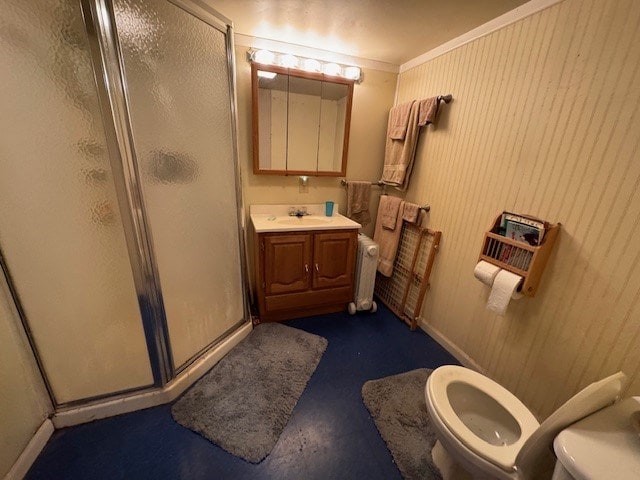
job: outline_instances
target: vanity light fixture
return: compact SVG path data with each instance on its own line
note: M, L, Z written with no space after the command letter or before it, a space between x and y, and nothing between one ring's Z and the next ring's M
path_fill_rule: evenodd
M339 64L334 62L325 62L315 59L296 56L286 53L280 53L262 49L263 50L249 50L248 56L249 61L265 65L275 65L291 69L297 69L309 72L322 73L326 75L342 77L360 83L362 80L362 72L360 68L356 66ZM258 75L267 77L259 72Z

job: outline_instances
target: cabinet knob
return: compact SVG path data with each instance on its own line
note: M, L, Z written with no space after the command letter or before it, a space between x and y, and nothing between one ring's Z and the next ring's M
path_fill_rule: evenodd
M319 272L319 266L317 262L315 265L315 268L316 272Z
M308 274L309 270L308 264L305 264L304 266L306 274L307 272Z

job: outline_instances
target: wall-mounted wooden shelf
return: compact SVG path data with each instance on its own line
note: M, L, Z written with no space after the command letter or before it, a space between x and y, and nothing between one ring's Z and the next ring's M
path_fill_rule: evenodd
M551 224L530 216L522 215L545 224L545 233L540 246L533 246L526 243L511 239L499 234L502 214L499 214L493 223L489 231L485 233L481 253L478 258L523 277L524 281L519 291L523 294L531 297L535 295L541 278L560 229L561 224Z

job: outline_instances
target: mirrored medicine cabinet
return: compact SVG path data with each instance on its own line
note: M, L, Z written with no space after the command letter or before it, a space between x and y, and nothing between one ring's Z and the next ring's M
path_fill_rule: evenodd
M253 170L255 174L324 176L345 176L348 148L349 130L354 82L347 79L275 66L252 63L253 149Z

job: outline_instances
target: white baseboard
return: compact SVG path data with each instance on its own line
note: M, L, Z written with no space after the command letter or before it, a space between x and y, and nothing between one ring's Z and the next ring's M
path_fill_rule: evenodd
M470 357L459 347L438 330L428 324L424 318L420 317L418 319L418 324L420 328L437 342L464 366L483 374L486 372Z
M109 399L78 407L57 411L52 418L53 425L57 429L85 423L96 420L152 407L171 402L179 396L219 361L227 353L252 331L252 324L249 322L241 327L224 341L205 354L182 372L174 379L162 388L147 392L130 394L116 399Z
M26 474L41 452L54 431L54 426L51 420L47 418L40 426L14 464L6 475L4 480L18 480L23 479Z

